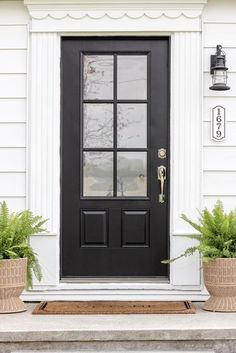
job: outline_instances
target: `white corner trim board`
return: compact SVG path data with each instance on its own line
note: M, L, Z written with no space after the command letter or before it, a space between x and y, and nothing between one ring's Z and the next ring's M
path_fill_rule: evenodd
M68 286L63 289L59 278L60 220L60 98L60 46L61 36L70 35L80 36L89 35L141 35L150 34L154 36L167 35L171 36L171 147L170 256L176 256L189 245L183 235L189 232L189 228L178 220L182 211L191 217L196 217L196 208L201 208L201 137L202 73L201 12L207 0L150 0L146 2L142 0L68 0L24 0L31 17L30 35L29 116L29 197L29 206L33 212L40 214L49 219L48 230L56 236L46 238L42 236L33 240L45 275L41 285L36 283L35 299L39 290L44 298L49 289L44 292L44 286L51 287L53 297L57 297L56 293L68 293ZM204 294L201 287L201 277L199 257L195 257L184 259L171 265L170 280L166 295L177 296L177 289L184 295L184 291L193 290L195 299ZM122 285L114 292L105 294L95 282L96 291L87 288L86 297L90 294L98 298L119 298L122 294ZM135 295L140 296L144 293L147 300L153 294L149 284L141 283ZM84 296L86 283L78 285L71 283L70 288L74 287L70 296ZM132 285L125 285L129 299L134 295ZM156 283L160 290L157 295L161 295L162 286ZM27 293L31 299L34 295L32 291ZM183 132L187 138L183 140Z

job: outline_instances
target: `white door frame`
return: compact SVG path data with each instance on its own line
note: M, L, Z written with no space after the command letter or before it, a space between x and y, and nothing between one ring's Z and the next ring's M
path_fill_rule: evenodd
M170 266L170 283L163 283L143 281L137 282L100 282L60 283L60 135L60 48L61 36L71 35L76 36L125 35L154 36L167 35L171 37L171 122L170 126L171 140L170 231L170 257L176 256L192 242L183 236L192 232L187 225L182 222L179 217L182 212L196 218L196 208L201 208L202 153L201 130L202 102L202 68L201 15L206 0L166 0L164 8L162 0L151 0L147 3L139 0L92 0L88 1L76 0L25 0L31 19L30 30L28 96L28 194L28 206L32 211L49 219L47 226L50 233L33 237L32 243L39 256L44 276L40 284L35 280L34 290L23 294L26 300L37 300L56 297L62 299L70 297L76 298L149 299L158 295L162 298L170 297L179 298L188 296L197 300L206 294L202 291L199 255L178 261Z

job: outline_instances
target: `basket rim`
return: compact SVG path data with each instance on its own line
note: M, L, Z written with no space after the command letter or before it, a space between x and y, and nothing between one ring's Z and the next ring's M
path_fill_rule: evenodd
M12 259L0 259L0 263L4 262L2 263L17 262L24 262L28 260L28 258L26 257L22 258L18 257L20 258Z
M222 261L228 262L226 261L236 261L236 258L217 258L212 260L206 261L202 261L203 264L209 264L219 261L223 262Z

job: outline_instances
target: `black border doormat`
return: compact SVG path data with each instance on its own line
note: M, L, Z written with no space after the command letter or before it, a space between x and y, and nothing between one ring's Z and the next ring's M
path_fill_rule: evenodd
M79 314L88 315L107 314L111 315L116 314L195 314L196 310L195 306L189 301L45 301L38 304L33 310L32 314L49 315L72 315Z

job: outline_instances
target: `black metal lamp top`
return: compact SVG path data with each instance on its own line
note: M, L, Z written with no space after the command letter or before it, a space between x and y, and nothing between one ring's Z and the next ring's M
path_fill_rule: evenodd
M225 90L229 90L230 88L231 87L227 86L227 81L228 77L227 72L228 68L225 66L226 62L226 59L225 54L222 50L222 46L221 45L217 45L216 49L216 53L215 55L211 55L211 67L212 83L213 83L211 87L208 87L212 90L222 91Z

